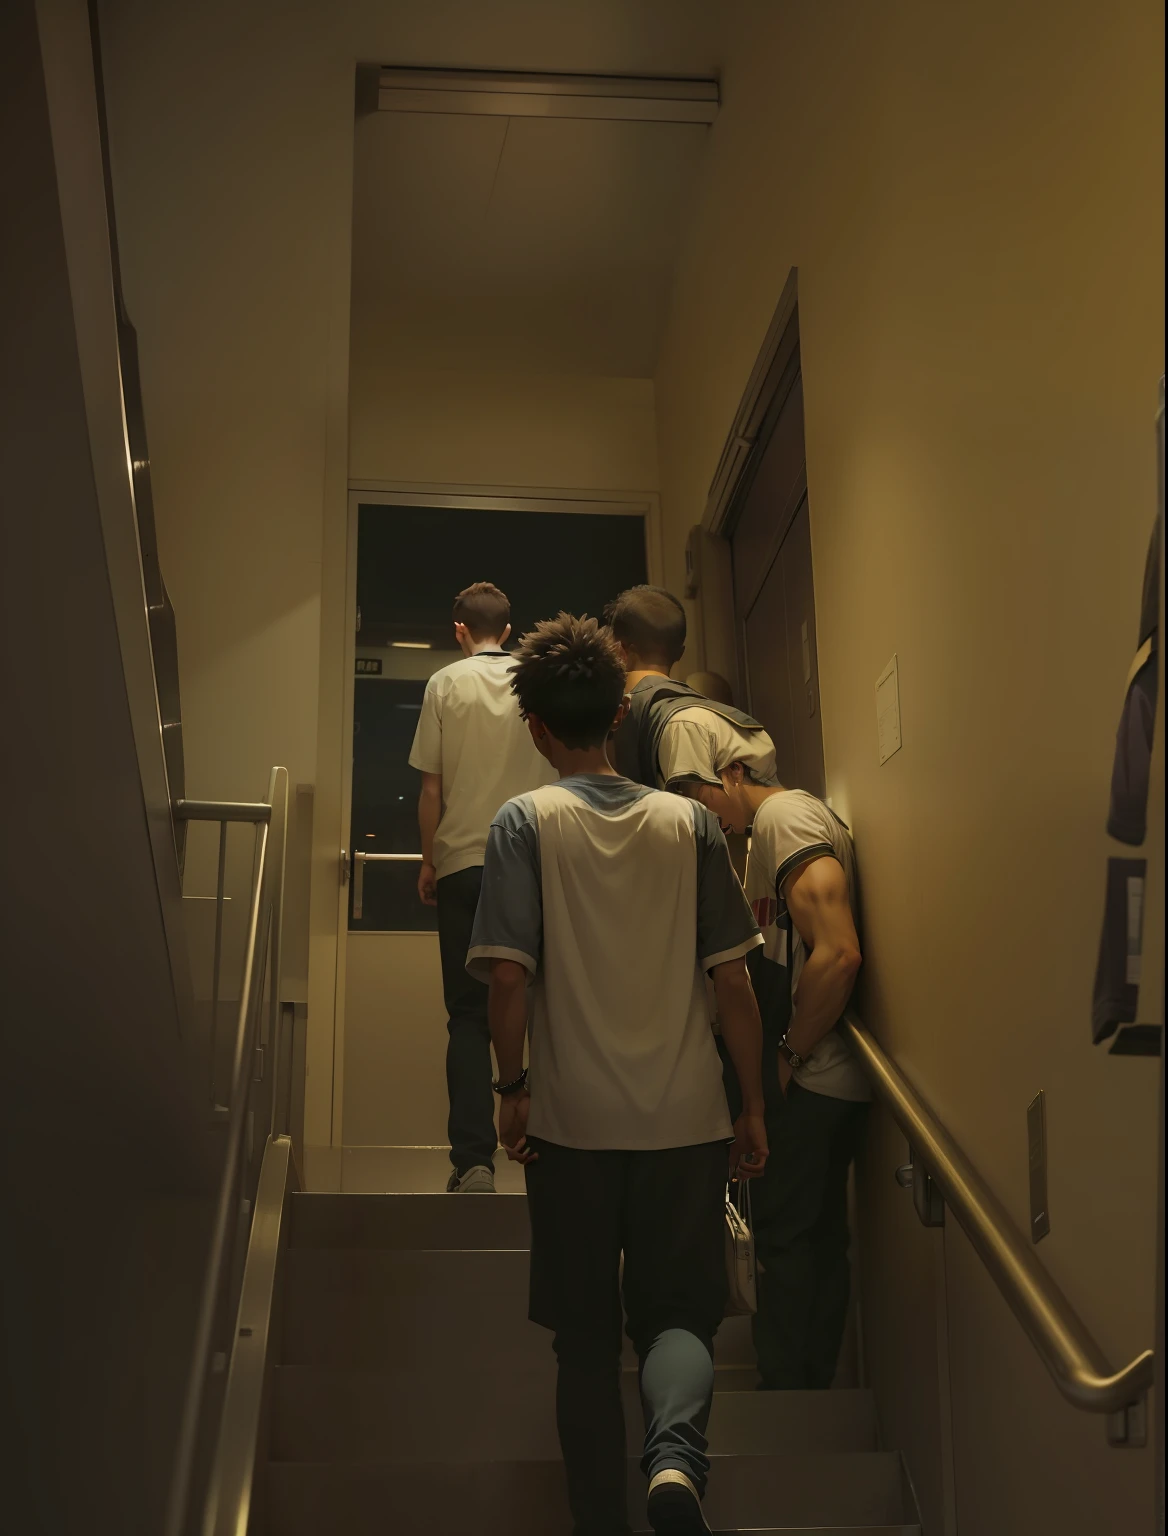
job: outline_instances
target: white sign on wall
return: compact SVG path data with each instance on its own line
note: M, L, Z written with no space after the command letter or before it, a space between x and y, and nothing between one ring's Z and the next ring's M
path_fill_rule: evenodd
M876 706L878 733L879 763L883 764L902 747L897 655L894 655L881 674L876 684Z

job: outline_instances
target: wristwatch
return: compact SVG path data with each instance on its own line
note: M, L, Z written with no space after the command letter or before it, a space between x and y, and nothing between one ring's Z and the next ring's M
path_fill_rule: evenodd
M779 1049L783 1054L791 1068L796 1070L804 1066L805 1062L804 1057L797 1052L788 1042L787 1034L785 1032L779 1043Z

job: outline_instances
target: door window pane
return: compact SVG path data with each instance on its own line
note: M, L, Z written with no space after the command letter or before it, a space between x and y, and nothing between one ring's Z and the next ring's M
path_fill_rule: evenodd
M509 647L536 622L563 610L600 617L606 604L623 589L646 580L645 519L623 515L415 508L370 504L359 507L357 595L359 617L354 713L351 849L368 853L420 853L417 813L420 775L407 764L427 677L458 658L450 614L456 593L477 580L493 581L511 600L513 634ZM354 931L428 931L436 929L436 910L422 905L416 893L418 864L370 861L364 867L362 917L352 919L354 881L350 881L350 929Z

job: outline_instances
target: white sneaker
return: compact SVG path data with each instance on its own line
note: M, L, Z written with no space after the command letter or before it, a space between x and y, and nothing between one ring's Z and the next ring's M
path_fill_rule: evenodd
M653 1531L659 1536L707 1536L711 1529L705 1519L699 1494L694 1484L685 1474L677 1470L669 1469L657 1474L650 1483L647 1507L648 1518Z
M456 1171L452 1172L446 1192L470 1194L478 1194L495 1193L494 1170L490 1167L479 1165L471 1168L460 1176Z

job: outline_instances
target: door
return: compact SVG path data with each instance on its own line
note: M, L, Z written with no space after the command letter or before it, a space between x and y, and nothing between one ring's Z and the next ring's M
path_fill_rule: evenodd
M769 730L775 742L779 779L787 787L806 789L822 797L826 790L819 706L813 579L807 498L803 500L745 620L744 644L748 692L752 711Z
M803 398L796 309L778 352L784 360L780 382L758 438L762 448L748 472L730 529L740 663L749 709L769 731L775 743L779 778L784 785L825 795L825 774L820 716L813 573L804 440Z
M446 1143L445 1019L434 908L423 907L415 891L421 853L416 810L421 777L407 762L426 682L435 671L461 658L454 646L451 611L455 594L475 580L492 580L510 597L514 637L561 609L598 616L620 590L648 579L647 532L652 509L644 504L544 503L514 498L445 498L354 492L350 534L356 545L351 578L351 713L346 745L350 766L348 921L343 965L338 980L338 1096L344 1189L419 1188L417 1149L442 1147ZM442 1158L427 1154L441 1172Z

